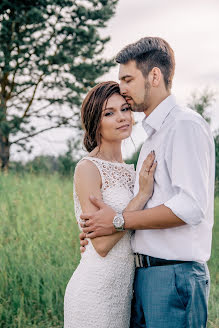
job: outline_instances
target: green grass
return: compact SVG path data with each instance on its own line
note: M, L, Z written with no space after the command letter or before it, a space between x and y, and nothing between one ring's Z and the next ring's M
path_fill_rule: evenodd
M72 197L72 179L64 180L58 176L40 176L26 175L22 177L10 175L0 177L0 303L0 327L20 327L63 327L63 298L66 285L79 261L79 246L78 229L74 219L74 211Z
M218 259L219 251L219 198L218 196L215 200L215 221L213 230L213 234L212 251L211 257L208 263L210 271L211 279L211 286L209 302L209 310L208 327L211 328L218 328L219 326L219 257Z
M74 218L74 211L72 197L72 179L64 179L57 175L49 176L36 176L29 174L18 176L11 174L7 175L0 175L0 328L35 327L43 328L52 327L63 327L63 298L66 285L79 261L79 247L78 228ZM219 263L217 259L219 252L219 197L215 202L215 220L212 257L209 263L211 275L211 291L209 305L209 328L219 327L219 289L218 285L219 275Z

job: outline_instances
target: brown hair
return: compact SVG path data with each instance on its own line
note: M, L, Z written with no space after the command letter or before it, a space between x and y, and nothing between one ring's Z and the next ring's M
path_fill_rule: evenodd
M175 60L174 53L172 49L168 43L164 39L157 37L145 37L134 43L128 45L120 51L117 55L115 59L117 63L124 64L128 63L130 60L134 60L138 69L142 72L143 75L146 79L153 67L158 67L161 71L163 75L166 89L170 90L172 86L172 80L174 75L175 67Z
M119 84L113 81L104 82L100 83L94 87L89 91L82 104L81 111L81 115L82 125L85 131L84 140L84 145L87 151L90 152L98 145L100 145L100 126L104 102L110 98L114 94L120 94Z

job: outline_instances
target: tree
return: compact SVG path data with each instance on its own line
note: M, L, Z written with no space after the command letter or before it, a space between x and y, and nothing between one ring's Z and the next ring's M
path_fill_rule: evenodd
M101 29L106 27L106 22L113 16L118 0L15 0L11 1L1 0L0 5L0 169L8 167L11 146L16 145L22 150L31 151L31 147L28 143L32 137L49 130L60 127L78 127L78 109L81 103L82 97L88 90L92 86L96 83L96 79L108 71L110 67L114 65L111 60L105 60L101 58L105 44L109 41L109 37L103 38L100 34Z
M219 130L217 131L216 131L214 139L215 143L215 152L216 158L215 175L215 191L216 195L219 195Z
M136 151L132 154L130 158L128 158L125 162L128 164L134 164L135 168L136 169L138 158L141 150L142 144L141 144Z
M194 94L193 93L192 100L192 101L189 106L193 109L197 111L198 113L204 117L209 124L211 123L210 113L208 113L208 109L211 107L215 100L215 98L214 93L209 91L210 90L205 89L200 95ZM214 131L215 152L216 159L215 168L215 192L218 196L219 190L219 130Z
M211 123L211 119L210 114L207 110L211 107L215 100L214 93L207 89L205 89L199 94L194 92L191 97L191 99L188 104L188 107L194 110L200 114L209 124Z

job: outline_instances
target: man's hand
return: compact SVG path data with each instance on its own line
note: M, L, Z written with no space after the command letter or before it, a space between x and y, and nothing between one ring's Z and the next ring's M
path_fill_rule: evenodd
M81 253L85 252L86 248L86 247L88 244L88 240L84 239L86 238L86 234L83 232L79 234L80 242L81 248L80 246L80 251Z
M86 213L80 215L81 219L86 221L84 222L86 223L81 223L81 226L84 233L86 233L86 237L91 238L91 239L97 237L106 235L110 235L116 232L116 231L113 225L113 219L116 214L116 213L111 207L107 205L101 200L100 200L93 196L90 196L90 200L99 210L92 214Z

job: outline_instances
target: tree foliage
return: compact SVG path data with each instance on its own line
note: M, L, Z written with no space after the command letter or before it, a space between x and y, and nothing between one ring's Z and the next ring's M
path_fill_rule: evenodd
M134 164L136 170L136 168L138 159L141 149L142 145L140 145L137 149L132 155L132 156L124 161L128 164Z
M194 110L198 113L210 124L211 122L211 116L209 112L208 111L211 107L213 104L215 100L215 96L213 92L207 89L205 89L200 93L194 92L192 95L190 100L188 104L188 107Z
M192 101L189 105L189 106L203 116L208 123L211 124L211 118L209 110L213 104L215 100L215 94L207 89L205 89L202 93L198 95L197 93L192 95ZM216 194L218 194L219 192L219 130L214 131L215 152L216 159L215 168L215 178L216 182L215 189Z
M78 127L78 108L81 104L82 96L87 92L89 87L96 83L96 79L108 71L110 67L114 65L111 60L105 60L101 57L105 44L109 41L109 37L101 37L101 29L105 28L108 20L113 16L118 0L15 0L11 1L1 0L0 5L0 159L2 168L8 165L11 145L16 145L27 151L31 151L28 141L34 136L48 130L64 126L71 127Z
M216 159L215 174L216 186L215 190L217 195L219 195L219 129L216 134L214 139L215 141L215 151Z

